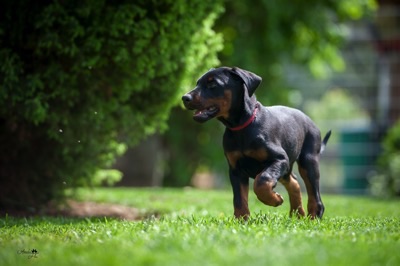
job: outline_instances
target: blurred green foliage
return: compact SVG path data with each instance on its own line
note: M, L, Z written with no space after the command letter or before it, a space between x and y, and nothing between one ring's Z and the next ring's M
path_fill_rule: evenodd
M115 157L123 151L125 144L134 144L147 135L166 128L165 120L189 81L195 80L199 73L218 63L215 53L222 49L222 38L212 30L213 23L222 10L222 1L200 0L193 1L177 0L99 1L95 0L81 1L37 1L15 0L2 3L0 14L0 141L0 207L15 207L26 208L62 197L64 188L91 184L103 179L104 175L93 175L97 170L111 165ZM111 178L119 179L114 172Z
M361 108L361 104L345 90L340 88L336 88L330 90L322 97L320 101L312 100L306 102L305 108L308 115L314 120L339 120L344 120L354 121L354 119L363 119L368 120L369 118L367 113Z
M191 185L191 178L196 172L225 174L226 167L226 163L222 147L222 142L223 126L216 120L201 124L195 122L192 118L193 112L178 108L173 109L168 123L169 129L163 136L166 152L167 150L165 168L164 185L176 187Z
M371 190L372 194L383 197L397 196L398 198L400 195L400 120L389 129L387 133L383 139L382 146L383 151L382 152L378 159L379 171L376 175L371 178Z
M216 21L216 30L222 33L224 37L224 48L219 55L222 65L237 66L254 72L264 79L255 94L264 105L290 105L289 99L291 88L285 83L283 78L285 74L283 64L295 64L306 67L316 78L328 77L333 71L341 71L345 69L345 64L340 52L340 46L347 33L344 23L353 20L359 19L369 14L376 8L376 2L372 0L313 0L309 1L291 0L273 0L231 1L225 0L225 13ZM168 166L165 184L188 185L191 177L195 171L213 171L226 176L227 171L221 143L223 127L216 124L218 121L211 121L203 125L199 125L191 120L191 112L176 109L170 119L170 130L165 137L168 147L173 151ZM194 88L196 79L191 83ZM184 137L180 133L183 129ZM186 112L186 115L179 112Z
M336 88L328 91L319 101L313 100L307 100L304 107L304 111L319 127L322 136L331 129L344 127L349 125L356 126L364 126L370 124L370 119L368 114L362 107L361 103L354 97L344 89L340 88ZM340 135L338 131L330 137L329 143L338 143Z
M245 1L226 1L226 11L216 24L217 28L224 34L225 45L220 58L223 64L240 66L245 69L252 70L263 78L262 87L267 90L257 90L257 94L266 105L277 104L288 104L288 86L282 82L282 77L286 74L282 66L286 63L304 66L317 78L328 77L332 72L344 70L345 64L340 53L340 46L348 32L343 22L359 19L368 14L375 9L377 4L374 0L311 0L306 2L298 0L256 0L251 2Z

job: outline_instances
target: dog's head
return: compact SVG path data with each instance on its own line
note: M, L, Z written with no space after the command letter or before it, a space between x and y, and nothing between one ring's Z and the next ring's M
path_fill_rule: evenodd
M183 96L182 100L186 108L190 110L195 110L193 117L196 122L204 122L215 117L228 118L231 108L239 102L243 102L244 98L251 97L261 82L261 78L253 73L236 67L232 68L228 67L219 67L221 68L211 69L198 79L196 86L193 90Z

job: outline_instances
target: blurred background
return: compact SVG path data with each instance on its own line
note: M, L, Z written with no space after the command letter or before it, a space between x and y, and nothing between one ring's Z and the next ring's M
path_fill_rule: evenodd
M328 146L321 160L321 188L323 192L357 194L374 193L381 193L382 186L378 171L378 158L382 151L381 143L388 129L394 125L400 114L400 8L398 1L356 1L342 2L332 11L329 1L314 1L317 6L310 9L308 4L259 1L246 2L228 1L225 5L225 11L215 23L215 30L223 34L224 48L218 55L220 65L237 66L253 71L263 77L263 83L256 92L258 99L266 105L286 105L301 109L317 123L323 136L331 128L333 133ZM183 110L180 106L174 108L168 122L169 128L166 133L151 136L118 160L115 166L124 173L124 178L117 185L148 186L194 186L202 188L214 188L229 187L226 164L222 149L221 141L224 128L216 120L200 126L191 119L192 112Z
M192 112L184 110L180 102L181 95L193 88L198 77L213 66L236 66L254 72L264 79L256 92L257 98L265 105L285 105L301 109L314 120L324 136L331 128L332 136L321 159L321 190L330 193L367 194L386 197L400 195L400 78L400 3L395 0L385 0L233 1L225 0L167 1L34 1L5 1L0 16L0 181L0 208L34 208L50 201L65 198L67 190L83 186L148 186L167 187L230 188L221 140L224 128L217 120L200 125L192 120Z

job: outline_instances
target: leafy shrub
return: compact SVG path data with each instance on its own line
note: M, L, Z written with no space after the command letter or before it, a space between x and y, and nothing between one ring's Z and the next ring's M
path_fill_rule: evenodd
M139 1L22 1L3 2L0 17L0 126L0 207L20 207L37 206L51 199L62 198L64 188L92 184L98 169L110 166L125 144L134 144L146 135L165 128L165 121L187 82L217 63L216 52L221 49L222 38L210 28L223 7L220 1L203 0L187 1L183 0Z
M387 196L400 196L400 120L390 128L387 133L382 142L382 146L383 150L378 160L378 163L380 167L380 172L376 175L372 177L371 182L371 190L374 195L389 197Z

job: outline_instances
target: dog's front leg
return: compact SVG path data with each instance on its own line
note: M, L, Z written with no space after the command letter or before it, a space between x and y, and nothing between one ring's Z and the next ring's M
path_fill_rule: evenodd
M261 172L261 173L257 175L254 181L254 191L260 201L267 205L276 207L281 205L284 201L282 196L274 191L273 190L275 187L279 178L285 175L289 172L289 165L286 159L283 159L275 161Z
M234 216L237 218L241 218L247 220L250 214L248 206L248 200L249 182L249 178L240 173L236 170L230 168L229 173L231 185L232 185L233 193Z

